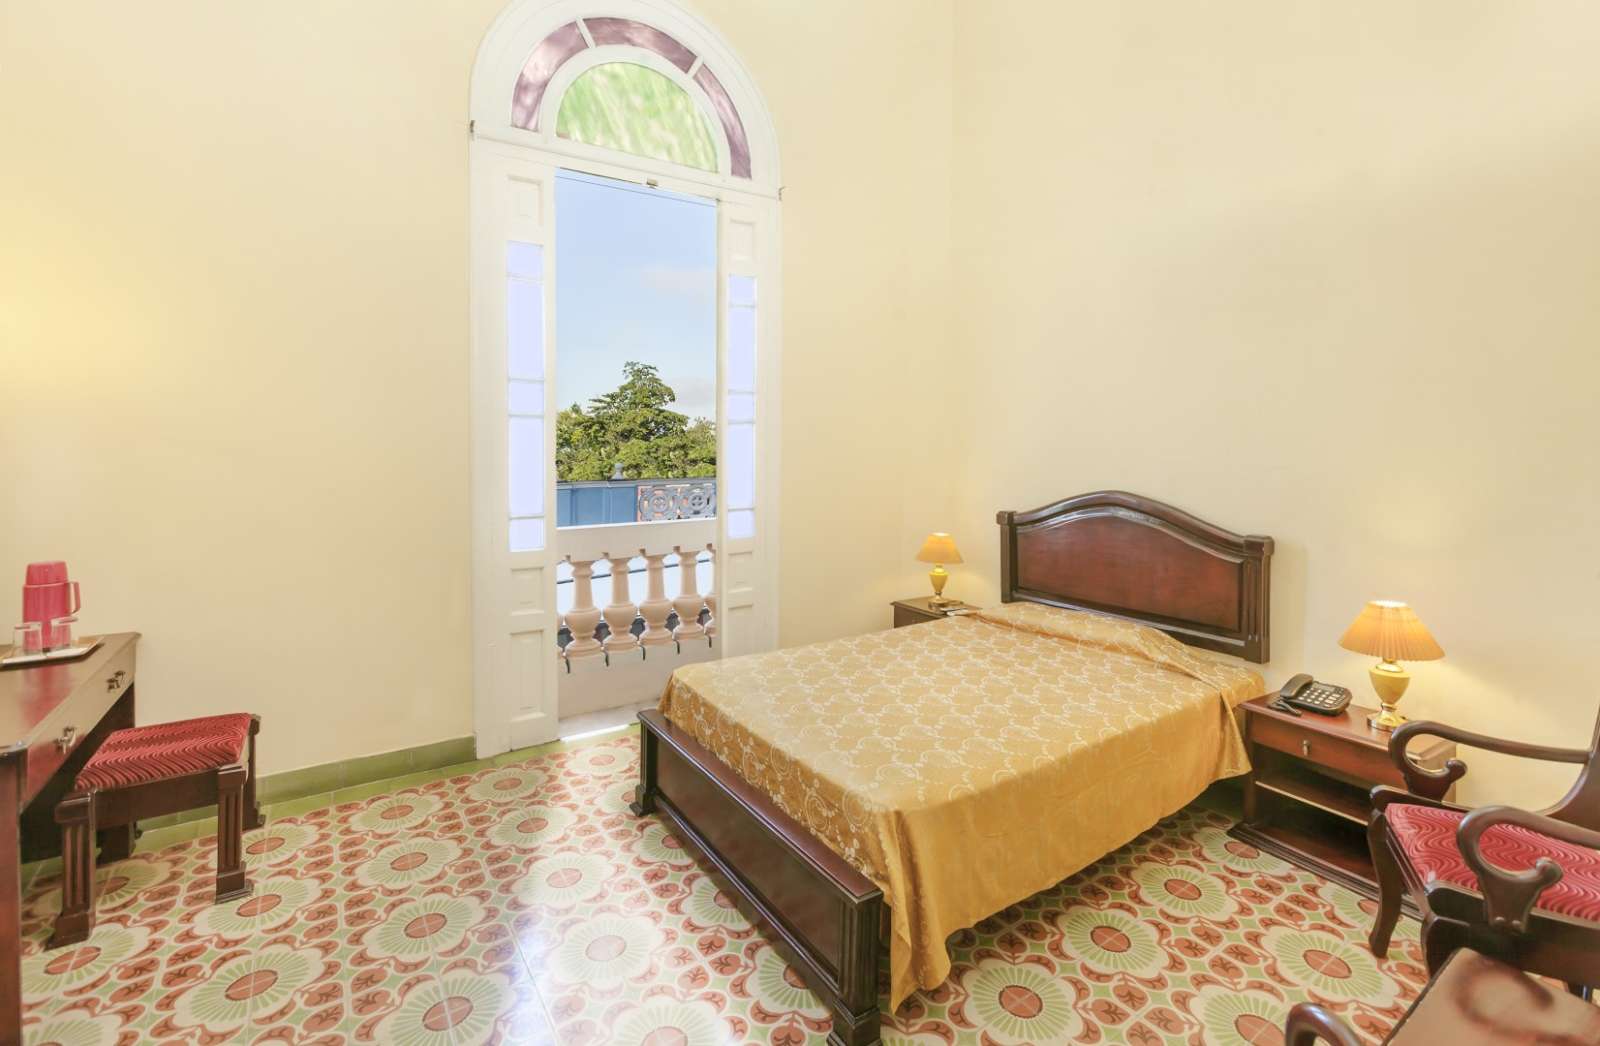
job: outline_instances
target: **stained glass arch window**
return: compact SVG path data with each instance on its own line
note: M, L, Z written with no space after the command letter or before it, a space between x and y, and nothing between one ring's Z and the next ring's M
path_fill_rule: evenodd
M752 179L751 148L743 120L721 80L703 59L668 33L634 19L593 16L561 25L546 35L531 51L516 81L512 99L512 124L526 130L541 131L548 100L557 106L552 120L557 137L708 171L719 171L718 138L726 144L727 172L738 178ZM600 47L616 53L616 60L600 61L574 78L557 99L546 99L559 71L572 59ZM659 59L693 86L687 88L664 73L625 58L628 49Z
M717 148L707 118L686 90L663 74L641 64L617 61L597 65L581 73L561 96L556 123L556 135L573 141L709 171L718 169Z

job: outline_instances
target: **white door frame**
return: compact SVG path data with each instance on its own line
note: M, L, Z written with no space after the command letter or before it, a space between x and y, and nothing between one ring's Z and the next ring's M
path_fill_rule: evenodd
M480 47L472 81L471 206L473 622L474 726L479 758L553 739L557 733L556 556L554 449L556 412L554 315L555 247L554 174L561 167L715 199L718 203L718 420L719 483L715 580L722 650L732 654L768 649L776 645L781 305L777 151L768 110L741 62L711 29L669 0L515 0L496 20ZM753 180L730 175L726 143L719 144L719 172L703 172L567 141L553 134L559 89L546 92L539 133L511 125L512 91L530 52L550 32L579 18L603 16L633 18L674 36L713 70L736 105L749 140ZM543 250L545 529L543 549L511 553L508 545L506 241L537 242ZM756 461L753 533L729 538L721 472L725 454L730 275L757 280ZM557 75L551 86L570 84L572 77Z

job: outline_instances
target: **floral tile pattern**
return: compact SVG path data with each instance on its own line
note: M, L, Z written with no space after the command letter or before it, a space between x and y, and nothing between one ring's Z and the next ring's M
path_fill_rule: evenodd
M637 737L630 733L277 821L246 837L252 895L213 905L214 839L206 837L102 868L98 927L85 944L47 952L42 947L61 898L53 877L32 884L24 900L26 1041L67 1046L128 1046L143 1042L296 1046L523 1044L822 1043L831 1025L827 1010L735 906L729 894L655 818L636 819L626 810L637 768ZM1390 960L1375 960L1364 945L1372 904L1229 838L1226 817L1196 804L1086 870L952 938L953 974L939 989L917 994L883 1024L885 1044L1280 1044L1282 1020L1293 1002L1319 1000L1378 1042L1425 982L1413 923L1403 922Z

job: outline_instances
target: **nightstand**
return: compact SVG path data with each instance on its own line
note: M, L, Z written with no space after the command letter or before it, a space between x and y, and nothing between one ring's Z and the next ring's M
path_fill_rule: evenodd
M897 628L913 624L939 620L947 616L949 610L961 609L976 610L974 606L957 601L943 608L935 608L930 605L931 597L910 598L892 602L893 614L893 627Z
M1388 756L1389 733L1371 729L1365 719L1373 710L1352 705L1335 717L1306 711L1299 717L1267 707L1277 694L1268 694L1241 705L1244 733L1252 768L1244 784L1244 818L1230 833L1233 837L1372 898L1378 894L1366 839L1371 789L1381 783L1404 789L1404 779ZM1408 749L1413 760L1428 769L1440 769L1456 752L1455 743L1435 738L1420 738Z

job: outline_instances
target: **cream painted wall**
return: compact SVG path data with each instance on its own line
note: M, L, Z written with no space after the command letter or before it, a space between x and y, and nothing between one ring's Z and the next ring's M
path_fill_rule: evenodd
M0 538L1 596L32 558L65 557L86 590L85 630L141 629L140 709L148 721L245 707L265 715L261 757L266 774L470 733L466 85L478 43L503 1L240 5L191 2L150 5L11 2L0 8L0 119L8 144L0 172L0 439L7 475ZM775 112L785 167L785 351L782 636L789 643L881 626L897 586L883 565L902 553L908 473L901 424L932 388L909 374L919 353L948 357L951 8L945 1L706 2L696 7L741 53Z
M787 644L882 626L888 600L926 585L910 556L923 531L951 528L968 556L951 593L993 599L997 569L993 512L1109 485L1155 494L1229 526L1276 536L1273 681L1304 667L1365 692L1365 660L1338 650L1335 638L1366 597L1410 598L1450 652L1446 662L1417 666L1409 710L1543 742L1580 744L1600 699L1585 657L1600 624L1595 340L1600 331L1600 125L1594 113L1600 16L1587 6L1421 3L1362 8L1241 2L1219 10L1030 2L703 3L696 6L740 51L773 108L784 156L785 375L781 633ZM267 715L267 773L469 733L465 85L477 44L501 0L467 5L341 3L310 8L16 3L0 6L0 120L11 146L0 170L0 442L8 475L0 520L0 565L64 556L87 587L86 628L144 630L141 701L149 719L248 706ZM1532 773L1483 757L1478 795L1549 800L1571 774Z
M1281 4L1260 0L1208 6L997 0L956 4L955 278L961 294L960 376L950 414L969 419L957 538L978 554L963 583L993 598L997 572L993 512L1115 486L1163 498L1228 527L1275 536L1272 683L1304 668L1370 696L1365 659L1337 648L1340 632L1368 597L1409 599L1448 651L1446 661L1416 665L1406 710L1504 736L1582 747L1594 723L1600 688L1592 668L1600 620L1600 423L1595 410L1600 340L1600 9L1580 3ZM1473 755L1467 798L1546 802L1557 797L1573 773Z

